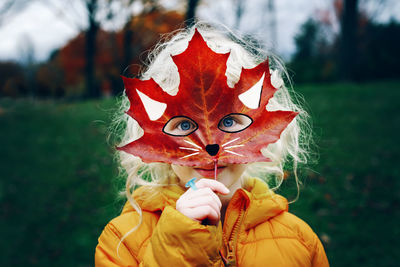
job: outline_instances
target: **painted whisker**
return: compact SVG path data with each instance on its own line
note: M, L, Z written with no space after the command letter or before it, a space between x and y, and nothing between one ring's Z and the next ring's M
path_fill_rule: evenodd
M199 150L195 148L183 147L179 147L179 149L185 150L198 151L199 151Z
M201 150L202 148L194 143L186 140L182 140L185 142Z
M235 155L244 157L244 155L231 151L227 150L224 150L224 151Z
M222 145L220 146L223 147L229 144L238 140L239 139L241 138L239 137L234 139L230 141L229 141Z
M239 147L243 147L245 145L243 144L239 144L241 145L236 145L225 147L223 148L226 149L235 148Z
M182 157L179 158L182 159L187 158L198 154L201 152L196 152Z

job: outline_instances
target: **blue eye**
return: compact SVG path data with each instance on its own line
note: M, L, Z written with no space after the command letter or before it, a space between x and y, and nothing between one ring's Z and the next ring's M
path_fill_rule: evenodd
M175 116L177 117L172 117L164 126L162 130L164 133L173 136L187 136L189 135L198 129L198 126L196 122L190 118L185 116Z
M192 126L190 122L188 121L184 121L180 123L179 126L181 130L186 131L192 128L190 127Z
M228 127L232 127L234 123L234 120L230 117L226 117L228 118L224 118L222 122L223 124L223 126Z
M239 113L232 113L225 116L220 120L218 124L218 128L222 131L230 133L236 133L241 131L244 130L251 125L253 121L248 115Z

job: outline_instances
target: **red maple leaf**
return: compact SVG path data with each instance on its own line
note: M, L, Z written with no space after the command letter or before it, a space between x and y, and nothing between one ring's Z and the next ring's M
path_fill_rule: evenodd
M298 113L290 111L267 111L265 107L276 90L271 84L268 60L251 69L242 69L241 76L237 84L232 89L227 85L226 68L226 63L230 53L222 54L213 52L207 45L197 29L186 50L182 53L171 57L178 68L180 79L179 90L176 96L166 94L153 79L147 80L132 79L123 77L126 92L131 104L127 114L137 121L144 131L144 136L118 149L139 157L145 162L162 162L190 166L207 166L212 164L216 158L220 164L234 163L265 162L270 160L262 155L260 149L278 140L282 132ZM188 117L196 123L197 129L187 136L171 136L163 131L165 125L173 118L180 116ZM253 122L245 129L238 132L228 132L220 130L219 126L222 119L230 114L242 114L250 118ZM166 108L161 117L151 120L140 97L139 92L156 101L166 103ZM261 80L262 86L258 107L253 108L247 107L239 100L239 96L250 89Z

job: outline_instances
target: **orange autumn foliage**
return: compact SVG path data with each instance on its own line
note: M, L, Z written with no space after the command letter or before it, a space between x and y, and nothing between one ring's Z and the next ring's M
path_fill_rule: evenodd
M129 64L140 64L140 60L141 56L138 51L146 51L156 44L162 34L169 32L180 27L184 19L183 15L175 11L156 10L136 16L126 25L125 29L115 32L108 32L101 29L97 32L96 45L95 68L96 85L101 87L104 92L108 94L109 89L115 81L119 81L119 77L127 66L124 65L124 56L126 52L124 49L124 30L128 29L132 31L133 35L129 46L132 54L132 59ZM78 87L84 83L85 61L85 33L81 33L65 45L61 48L57 57L58 63L64 74L64 86L68 89L70 87ZM115 89L122 90L122 83L120 88Z

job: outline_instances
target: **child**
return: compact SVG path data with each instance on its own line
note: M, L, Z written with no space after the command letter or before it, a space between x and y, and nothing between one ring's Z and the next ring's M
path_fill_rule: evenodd
M329 266L323 247L317 236L305 222L288 212L288 203L285 198L274 193L263 180L276 178L278 187L283 178L283 165L288 157L292 157L295 174L297 162L305 162L307 153L304 149L307 138L301 126L306 113L293 103L281 77L284 71L278 61L266 56L260 49L239 38L203 24L197 24L192 28L177 34L167 42L158 46L152 54L152 62L139 79L123 78L127 96L121 106L127 112L120 119L126 126L121 142L118 147L121 164L127 172L126 193L128 201L121 214L107 225L100 237L95 256L97 266Z

